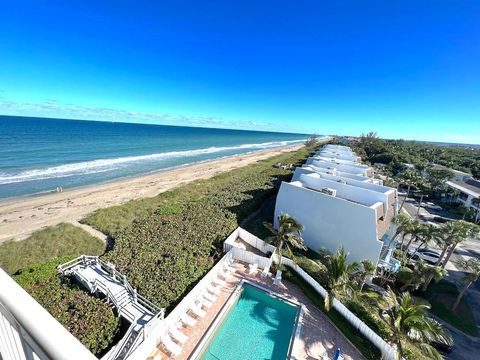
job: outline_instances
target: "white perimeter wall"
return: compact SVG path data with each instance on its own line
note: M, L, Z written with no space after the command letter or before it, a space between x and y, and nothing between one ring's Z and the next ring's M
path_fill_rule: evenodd
M373 209L315 191L293 185L290 183L282 182L277 198L274 219L274 226L278 229L278 216L282 213L288 213L302 224L305 229L302 235L306 245L311 249L318 252L323 247L334 253L342 246L349 254L348 261L360 261L368 258L375 264L377 264L382 246L382 242L377 239L376 230L376 215Z
M293 176L292 181L297 181L300 175L303 174L316 173L323 174L327 174L329 170L325 168L321 168L311 165L304 165L301 167L297 167ZM341 176L341 177L359 181L364 182L368 182L372 180L372 178L360 175L356 175L348 173L341 172L339 171L335 171L336 176Z
M336 164L334 163L315 160L315 159L311 157L307 159L306 163L307 165L311 165L323 168L334 168L338 170L339 171L341 171L357 175L360 174L367 176L367 174L368 168L364 168L355 166L351 166L342 164Z
M320 191L324 188L331 188L336 190L336 197L357 202L367 207L371 207L377 203L383 203L383 215L385 216L388 209L388 195L367 189L362 188L322 178L320 174L308 174L306 175L300 175L299 181L305 186L315 190Z

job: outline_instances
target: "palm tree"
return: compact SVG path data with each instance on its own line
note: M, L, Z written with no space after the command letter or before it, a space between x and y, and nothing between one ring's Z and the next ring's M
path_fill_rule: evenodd
M452 310L455 311L465 293L471 285L473 283L477 281L480 276L480 260L475 258L471 258L469 259L460 261L457 263L459 267L469 271L466 275L464 279L464 286L458 295L453 305Z
M327 283L328 293L325 298L325 302L324 304L327 311L330 311L334 298L346 293L347 289L353 290L352 286L354 285L353 277L359 272L360 268L359 264L355 262L347 263L347 254L342 246L335 255L327 255L324 264L327 270L327 276L328 278Z
M365 284L367 280L367 278L375 274L376 268L375 264L370 260L366 259L361 261L361 268L362 268L360 272L361 276L361 280L360 291L362 291Z
M451 336L442 328L438 322L426 316L426 311L430 308L428 305L417 303L411 296L409 292L403 293L399 300L392 290L389 287L385 298L387 305L381 314L388 325L392 334L392 339L397 347L396 359L400 360L404 354L404 339L407 339L417 344L422 353L432 359L443 359L433 347L429 345L429 341L436 340L451 342Z
M408 252L408 249L412 243L416 241L419 236L421 236L423 231L424 231L423 226L421 222L417 220L413 220L410 225L409 231L410 239L407 244L404 251Z
M434 225L430 224L422 224L420 227L420 232L418 238L420 242L420 243L410 257L410 259L412 259L421 247L426 247L430 241L433 241L440 237L440 232L438 228Z
M437 265L441 265L444 269L454 251L457 245L464 241L468 239L474 239L478 237L480 233L480 226L467 222L463 220L453 221L447 223L442 229L443 238L443 242L444 246L442 252L438 261L437 260Z
M439 266L433 265L429 265L427 264L423 270L421 277L423 285L422 286L422 291L426 291L428 287L432 280L436 283L438 282L445 277L448 273L446 269Z
M279 223L278 230L274 229L271 224L265 223L264 224L274 235L266 240L270 240L276 248L276 252L279 257L279 265L281 265L282 255L285 246L287 255L293 259L293 252L291 247L305 250L306 248L303 242L303 239L300 234L305 228L295 219L288 214L282 213L278 218Z
M408 228L412 222L412 221L409 215L403 213L399 213L393 220L394 224L398 225L397 226L397 227L394 234L387 244L382 250L382 252L379 259L383 259L387 253L395 239Z
M417 290L422 284L422 290L425 291L431 281L433 280L437 282L447 275L447 270L443 269L439 266L430 265L422 260L419 260L415 262L413 270L406 267L402 267L398 273L398 277L400 281L404 283L400 289L400 291L404 291L408 289Z
M418 174L415 172L410 170L406 170L399 179L399 183L402 184L406 184L407 186L407 192L403 200L399 209L399 213L402 210L405 202L410 193L411 187L413 185L417 182L418 182L419 178Z

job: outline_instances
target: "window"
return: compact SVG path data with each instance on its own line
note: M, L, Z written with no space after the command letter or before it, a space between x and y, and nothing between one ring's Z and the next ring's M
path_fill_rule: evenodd
M468 195L462 192L460 192L460 195L459 193L458 198L464 201L466 201L468 199Z

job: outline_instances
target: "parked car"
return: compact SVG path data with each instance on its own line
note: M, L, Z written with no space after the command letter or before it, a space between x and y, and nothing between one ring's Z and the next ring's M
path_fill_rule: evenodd
M440 211L444 209L440 206L435 204L436 203L430 202L422 202L421 205L422 207L430 209Z
M436 264L440 258L440 253L434 250L430 249L419 249L413 257L413 259L418 260L420 259L432 265ZM441 261L439 265L440 265L444 264Z

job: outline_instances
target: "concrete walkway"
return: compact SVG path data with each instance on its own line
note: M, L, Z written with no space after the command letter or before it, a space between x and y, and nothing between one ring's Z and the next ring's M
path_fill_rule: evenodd
M105 243L107 244L108 242L108 236L101 232L86 224L82 224L77 221L70 221L69 223L84 230L90 234L91 235L101 240Z

